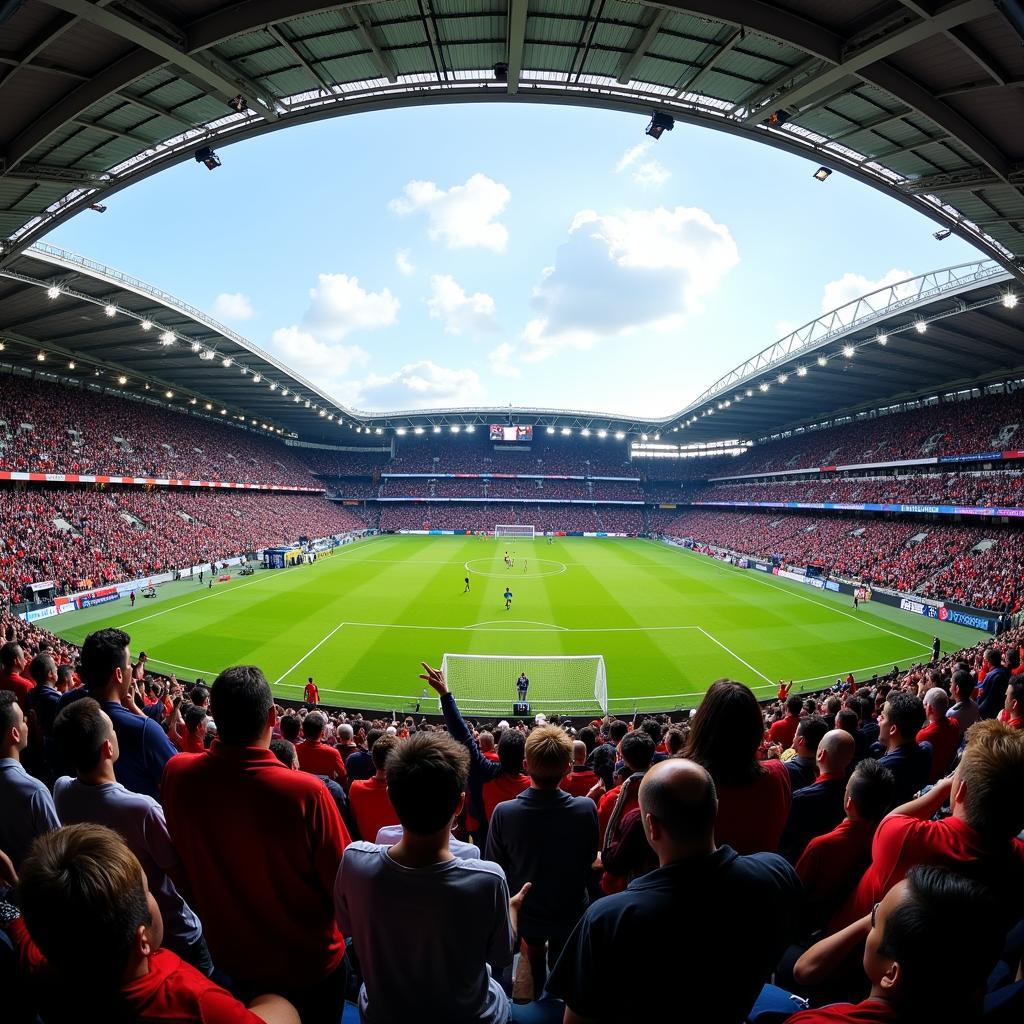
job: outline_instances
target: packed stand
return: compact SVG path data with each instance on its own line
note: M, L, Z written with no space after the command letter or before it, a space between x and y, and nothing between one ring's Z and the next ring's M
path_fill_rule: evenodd
M295 542L299 536L318 537L364 529L365 523L346 508L313 496L266 493L175 490L145 490L130 488L99 490L54 487L43 489L0 489L0 593L18 601L22 584L53 579L61 591L74 591L82 580L107 583L142 577L156 572L219 560L263 547Z
M6 1022L103 1020L339 1024L348 999L364 1021L427 1020L546 1024L635 1020L637 993L660 991L670 977L692 1019L735 1024L750 1020L903 1024L940 1020L997 1024L1019 1020L1024 1004L1024 841L1024 629L883 677L841 679L826 693L798 694L782 680L777 700L761 706L745 684L720 678L694 711L629 719L466 721L441 672L424 664L423 681L439 697L441 720L365 716L323 709L311 678L301 708L277 706L258 667L228 667L210 685L153 677L124 632L102 629L76 651L25 625L5 620L0 673L0 969Z
M599 501L644 501L644 493L639 483L608 481L570 481L550 479L521 479L517 480L476 478L462 478L452 479L442 478L388 478L383 481L379 490L379 497L495 498L526 500L532 499Z
M611 505L545 505L459 502L449 504L440 502L413 504L386 503L380 509L379 528L385 532L426 529L448 530L493 531L495 524L515 524L531 526L538 532L612 532L636 534L646 529L643 508Z

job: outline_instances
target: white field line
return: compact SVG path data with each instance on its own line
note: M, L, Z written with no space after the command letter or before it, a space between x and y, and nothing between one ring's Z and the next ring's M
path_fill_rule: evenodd
M147 620L177 611L185 607L220 596L226 593L233 593L240 589L278 577L266 575L249 582L228 588L222 587L216 591L166 609L119 624L116 628L125 628Z
M868 621L861 615L848 612L834 606L833 604L814 600L806 595L770 582L755 571L751 576L750 571L731 567L721 566L726 570L731 569L731 575L742 574L744 578L752 580L797 598L827 609L835 613L861 622L865 625L893 636L926 650L930 650L930 646L889 629Z
M875 665L863 667L855 669L847 669L841 672L794 680L794 683L799 684L811 682L815 682L820 680L845 677L846 673L858 674L880 668L890 668L894 665L900 666L903 661L909 665L917 663L916 659L910 658L903 658Z
M762 673L720 641L712 634L703 628L698 627L705 636L722 649L729 653L732 657L769 684L773 683L772 679Z
M433 631L466 631L514 634L540 632L603 633L697 630L703 631L701 627L694 625L676 625L641 627L591 627L573 628L550 625L543 625L539 628L521 629L483 628L483 623L462 626L454 625L434 625L370 622L363 622L346 620L345 625L349 627L357 627ZM513 622L530 620L490 620L497 622Z
M187 671L196 673L202 677L210 676L214 677L219 673L212 670L206 670L190 666L187 666L166 661L158 658L148 657L147 664L151 663L175 669L181 669Z
M311 648L294 664L287 670L276 680L274 681L274 685L278 685L292 672L342 628L347 623L341 622Z
M505 623L510 625L521 624L543 627L543 630L556 631L568 631L567 627L536 621L538 620L521 620L514 619L510 620L489 620L461 627L455 627L467 630L479 629L483 627ZM524 632L524 630L510 630L513 632Z

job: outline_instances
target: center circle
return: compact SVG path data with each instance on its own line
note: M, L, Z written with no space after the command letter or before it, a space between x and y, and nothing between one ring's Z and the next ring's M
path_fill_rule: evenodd
M491 571L498 566L499 560L494 558L479 558L466 561L463 565L467 572L485 577L507 579L524 578L540 578L557 575L567 571L567 566L563 562L551 560L537 559L533 560L538 566L550 568L543 568L539 571L530 570L526 572L517 571L515 567ZM482 564L488 568L474 568Z

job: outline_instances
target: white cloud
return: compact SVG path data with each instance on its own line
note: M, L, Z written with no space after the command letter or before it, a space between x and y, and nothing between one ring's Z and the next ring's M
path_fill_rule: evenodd
M524 359L531 362L546 358L563 348L589 349L603 339L626 336L643 327L657 330L680 329L687 315L700 311L703 299L710 295L740 258L728 226L716 223L706 211L696 208L656 208L652 210L629 210L617 215L601 215L590 209L579 212L573 220L568 239L558 250L554 267L546 268L532 298L538 316L527 324L523 334Z
M505 251L508 239L508 229L497 220L509 203L512 194L506 186L481 173L475 173L463 184L444 190L431 181L411 181L404 187L404 197L391 200L388 207L397 214L406 215L416 212L424 212L428 219L428 234L432 239L444 241L450 249L480 247L498 252Z
M343 274L319 274L318 286L309 290L310 303L303 320L304 325L315 337L338 342L353 330L382 328L396 322L400 301L386 288L378 292L367 291L360 286L358 278Z
M847 272L841 278L828 282L824 287L821 305L821 312L826 313L871 292L916 276L912 271L893 268L876 280L871 280L862 274ZM907 295L911 294L908 288Z
M214 302L214 314L219 318L236 321L250 319L254 313L249 297L241 293L219 293Z
M491 370L495 375L510 378L519 378L521 374L521 369L513 360L517 357L518 349L511 343L503 342L488 353L488 362Z
M356 384L353 400L360 408L375 410L470 405L481 402L485 392L477 372L468 368L451 368L440 366L428 359L403 365L400 369L389 375L371 375Z
M395 262L398 269L404 276L409 276L415 273L416 269L415 265L411 262L410 254L408 249L401 249L396 253Z
M329 393L339 397L345 394L350 386L345 377L353 367L366 365L369 357L367 353L357 345L332 344L322 341L309 332L295 326L275 330L271 337L271 347L291 369L315 383Z
M495 302L489 294L478 292L468 295L451 275L433 275L431 279L432 293L427 303L430 316L443 322L445 332L456 335L465 333L478 334L494 330L496 326L495 319Z
M671 173L661 162L654 158L643 159L653 144L651 140L646 140L627 149L620 158L615 167L615 173L620 174L625 170L633 167L632 176L633 180L642 186L660 186L670 179Z
M795 331L800 325L786 319L776 321L774 328L774 338L779 339L786 337Z

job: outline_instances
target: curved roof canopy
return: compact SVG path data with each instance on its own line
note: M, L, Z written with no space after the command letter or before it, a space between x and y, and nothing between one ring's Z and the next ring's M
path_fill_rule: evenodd
M411 104L509 100L598 106L648 115L654 111L761 141L857 177L930 216L1024 280L1024 53L1020 4L980 0L662 0L388 0L328 4L311 0L87 0L0 0L0 261L5 261L65 218L88 207L102 207L106 196L207 146L217 146L291 124L352 112Z

